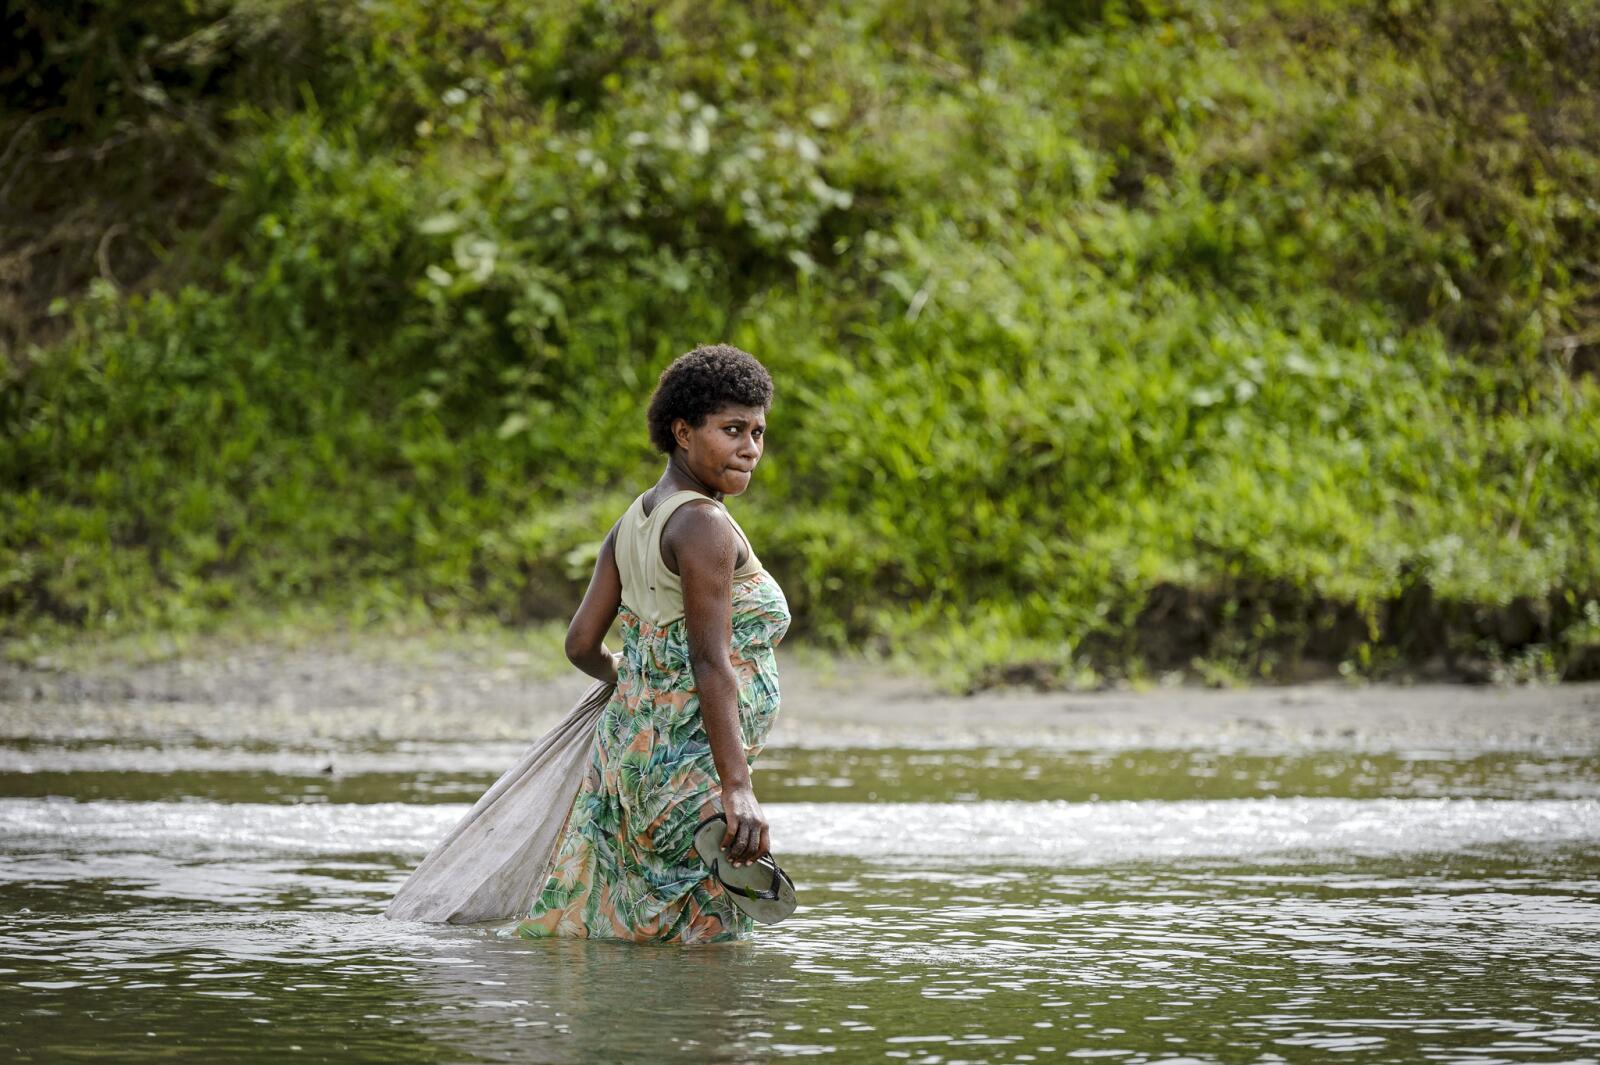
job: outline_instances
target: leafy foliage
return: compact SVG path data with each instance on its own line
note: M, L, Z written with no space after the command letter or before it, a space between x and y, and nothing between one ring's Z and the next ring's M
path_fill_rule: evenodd
M762 357L779 384L768 457L741 517L814 637L937 658L958 682L1004 680L1029 662L1052 684L1231 657L1255 675L1284 676L1308 656L1376 672L1390 661L1587 653L1586 605L1599 597L1600 119L1600 16L1573 0L1462 3L1086 3L741 5L386 0L350 9L244 0L155 7L124 0L77 20L11 15L35 55L5 91L0 136L16 153L91 151L116 135L166 148L64 184L0 171L6 189L28 187L39 228L116 209L152 252L108 268L5 274L20 320L59 323L47 345L15 331L0 399L0 605L12 625L193 625L245 602L342 601L357 620L413 609L523 621L569 611L598 537L654 472L641 414L658 369L693 343L725 339ZM204 121L174 122L149 85ZM4 246L14 259L42 240L33 230Z

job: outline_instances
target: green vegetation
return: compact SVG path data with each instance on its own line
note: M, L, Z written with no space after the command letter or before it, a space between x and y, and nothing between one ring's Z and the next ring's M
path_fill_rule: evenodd
M1291 677L1313 662L1368 676L1405 666L1499 677L1600 674L1600 110L1600 12L1582 0L1291 2L788 3L188 0L14 5L7 26L29 57L5 86L0 131L6 372L0 391L0 622L10 634L204 628L236 612L319 602L357 625L402 616L526 623L569 613L604 529L656 472L641 413L659 368L696 342L731 341L766 361L778 385L767 459L739 513L813 640L903 655L952 683L1082 684L1180 669L1207 680Z

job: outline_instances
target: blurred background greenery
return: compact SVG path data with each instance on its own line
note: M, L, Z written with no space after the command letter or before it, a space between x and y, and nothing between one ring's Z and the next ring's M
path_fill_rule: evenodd
M795 633L817 646L897 656L949 684L1069 686L1179 676L1216 682L1322 676L1600 677L1600 9L1586 0L816 2L437 0L27 0L7 6L0 136L0 629L12 639L201 630L242 612L320 606L358 628L402 618L521 626L570 614L606 527L657 474L642 410L665 362L699 342L731 341L762 358L778 383L768 453L750 495L733 505L796 608Z

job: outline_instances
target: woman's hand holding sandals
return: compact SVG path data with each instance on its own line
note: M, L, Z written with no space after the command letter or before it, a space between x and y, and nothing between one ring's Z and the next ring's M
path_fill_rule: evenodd
M768 853L770 846L769 827L750 783L723 790L723 810L728 826L721 843L736 866L748 864Z

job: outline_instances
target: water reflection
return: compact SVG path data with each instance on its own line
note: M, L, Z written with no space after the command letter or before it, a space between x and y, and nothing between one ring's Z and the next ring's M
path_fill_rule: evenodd
M755 951L750 944L728 944L701 950L573 941L526 943L480 939L461 943L457 966L432 965L418 970L413 989L451 1019L434 1030L435 1038L479 1059L545 1062L653 1060L735 1062L766 1054L826 1050L826 1045L807 1046L779 1038L781 1019L803 999L792 959L781 952Z

